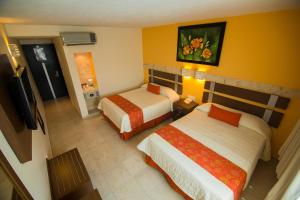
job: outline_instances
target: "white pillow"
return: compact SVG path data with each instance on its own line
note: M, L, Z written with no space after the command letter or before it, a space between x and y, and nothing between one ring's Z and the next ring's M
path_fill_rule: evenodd
M197 110L207 113L209 112L211 107L211 103L205 103L203 104L202 104L196 107L195 110Z
M254 115L249 114L241 111L226 107L219 104L211 103L206 103L196 107L196 109L204 112L207 113L209 112L212 104L213 104L218 107L228 111L240 113L242 114L241 118L239 122L239 126L242 126L250 129L254 131L267 136L268 137L270 137L271 133L271 129L268 125L263 119L258 117Z
M160 94L169 98L172 102L172 103L178 101L180 98L180 96L172 89L164 86L160 86Z
M163 86L160 85L155 83L151 83L151 84L160 86L160 94L169 98L172 102L172 103L179 100L180 98L180 97L173 89ZM140 87L143 88L147 88L148 84L148 83L144 84Z

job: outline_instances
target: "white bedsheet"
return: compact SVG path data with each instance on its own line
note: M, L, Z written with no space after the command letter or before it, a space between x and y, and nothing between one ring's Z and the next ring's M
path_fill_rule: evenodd
M214 119L207 116L207 113L195 109L194 111L182 118L170 124L177 128L208 147L245 170L247 174L247 179L245 188L261 155L266 142L269 138L267 136L244 127L235 127ZM233 193L227 186L182 153L158 135L154 133L146 138L138 145L138 149L142 151L152 158L154 162L160 166L172 179L181 190L194 199L216 200L220 199L225 200L230 200L234 199Z
M144 122L147 122L171 111L172 109L173 101L166 97L162 95L157 95L147 91L147 88L139 88L124 93L118 94L131 102L141 108L143 112ZM119 128L121 133L128 132L132 131L128 114L115 104L108 99L107 98L103 98L98 105L98 109L102 110L105 115Z

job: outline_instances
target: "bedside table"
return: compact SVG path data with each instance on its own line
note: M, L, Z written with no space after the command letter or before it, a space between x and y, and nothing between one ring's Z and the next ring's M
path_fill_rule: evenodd
M186 104L184 101L184 99L180 99L179 101L173 103L173 121L174 121L184 116L192 111L193 111L193 109L199 105L199 104L195 102L191 102L190 104Z

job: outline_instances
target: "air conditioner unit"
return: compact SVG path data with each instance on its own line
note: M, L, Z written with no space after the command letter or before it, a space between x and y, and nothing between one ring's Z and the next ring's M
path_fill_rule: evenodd
M96 42L96 34L92 32L61 32L60 35L62 40L65 46L66 45L82 45L95 44Z

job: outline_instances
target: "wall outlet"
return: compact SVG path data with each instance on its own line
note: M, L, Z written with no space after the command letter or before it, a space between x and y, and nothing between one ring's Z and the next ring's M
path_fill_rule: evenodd
M191 100L194 101L196 100L195 96L189 95L187 95L187 98L193 99Z

